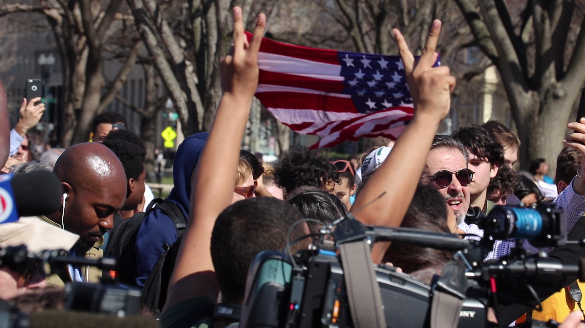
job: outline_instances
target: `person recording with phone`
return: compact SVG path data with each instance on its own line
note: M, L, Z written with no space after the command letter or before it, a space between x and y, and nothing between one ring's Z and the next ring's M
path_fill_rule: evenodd
M45 104L40 102L42 98L36 97L29 101L24 97L19 111L20 115L19 121L10 132L10 157L1 170L7 174L10 166L18 164L32 160L30 153L27 132L38 124L45 110Z

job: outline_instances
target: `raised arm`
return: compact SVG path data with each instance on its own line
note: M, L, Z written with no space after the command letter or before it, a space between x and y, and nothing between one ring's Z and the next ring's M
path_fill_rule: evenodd
M386 160L376 171L368 183L360 193L352 207L353 211L359 209L376 198L384 192L387 192L380 200L374 202L355 214L356 218L364 224L399 227L411 201L420 179L431 144L440 122L448 113L450 108L450 94L454 89L456 81L450 74L449 68L445 66L433 67L437 57L435 51L442 23L436 19L433 23L420 60L416 62L406 43L404 36L396 29L392 30L398 44L415 110L413 118L397 140L390 154ZM373 254L374 262L379 255Z
M240 148L253 97L257 88L259 71L257 60L258 53L266 22L264 14L259 14L252 42L248 43L244 31L241 8L234 6L234 42L233 51L221 63L221 82L223 94L210 133L197 170L193 177L193 183L189 224L181 245L176 266L171 279L168 296L165 308L194 297L206 297L217 300L219 289L215 276L210 252L211 234L218 215L231 204L234 187L236 183L236 175Z

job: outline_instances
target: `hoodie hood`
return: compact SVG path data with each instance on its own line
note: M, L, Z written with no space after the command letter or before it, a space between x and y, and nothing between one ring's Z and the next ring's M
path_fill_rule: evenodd
M201 157L204 146L208 137L209 133L204 132L192 135L186 138L179 146L175 158L173 166L173 178L174 186L166 200L171 201L179 206L184 213L185 217L188 218L191 190L191 179L193 172L197 166Z

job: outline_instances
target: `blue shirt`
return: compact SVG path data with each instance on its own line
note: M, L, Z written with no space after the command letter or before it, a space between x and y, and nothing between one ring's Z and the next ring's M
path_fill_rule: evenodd
M10 132L10 156L13 156L18 150L24 138L17 133L13 128Z

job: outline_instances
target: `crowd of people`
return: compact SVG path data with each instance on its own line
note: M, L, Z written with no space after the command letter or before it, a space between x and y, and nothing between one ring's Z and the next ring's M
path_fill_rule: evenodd
M90 266L64 264L45 277L42 270L19 272L7 266L0 267L0 299L15 300L31 292L41 293L49 287L60 288L70 282L96 282L113 279L126 288L140 290L151 302L145 305L164 327L221 327L234 325L238 318L214 317L217 303L241 305L245 298L247 277L251 261L262 250L285 250L287 240L302 240L292 247L292 252L308 248L312 236L350 213L364 225L411 228L453 234L472 240L484 239L484 230L466 219L488 214L494 206L523 203L527 206L547 200L566 211L567 233L577 235L584 231L579 223L585 209L585 180L582 157L585 152L585 122L570 123L571 134L564 141L565 147L558 156L554 180L548 176L548 166L542 158L531 162L529 171L516 172L512 167L518 158L519 140L509 128L497 121L461 127L450 135L438 135L439 122L449 113L451 93L457 83L445 66L434 67L441 23L434 20L421 58L415 61L400 31L394 30L415 109L414 117L393 145L370 149L357 159L327 159L308 149L297 147L286 150L276 165L269 165L251 153L240 149L252 100L258 84L258 52L266 22L265 15L259 15L250 42L244 34L241 8L234 7L234 44L231 53L220 63L223 93L210 133L200 133L187 137L178 148L173 165L173 188L166 200L155 199L145 182L146 147L138 136L126 129L124 116L107 111L95 117L89 142L71 146L66 149L49 149L35 162L31 158L26 132L38 123L45 108L39 99L23 100L18 124L0 137L0 156L4 173L23 174L37 170L51 171L60 179L62 187L60 210L0 225L0 247L26 245L31 252L52 249L66 249L69 257L88 258L115 257L118 262L118 270L106 271ZM444 265L455 258L455 252L386 242L372 245L371 258L373 264L391 263L399 270L429 284L434 275L440 275ZM550 297L542 303L543 312L531 312L529 307L514 307L504 324L508 324L527 312L529 319L564 321L579 302L566 297L567 288L559 292L537 291L541 297ZM577 263L580 252L571 247L538 249L526 241L522 244L528 251L545 252L567 263ZM497 259L510 254L517 244L514 240L497 240L486 260ZM0 88L0 124L8 126L5 91ZM577 311L563 323L564 327L581 327L582 313ZM304 218L316 219L309 222L299 222Z

